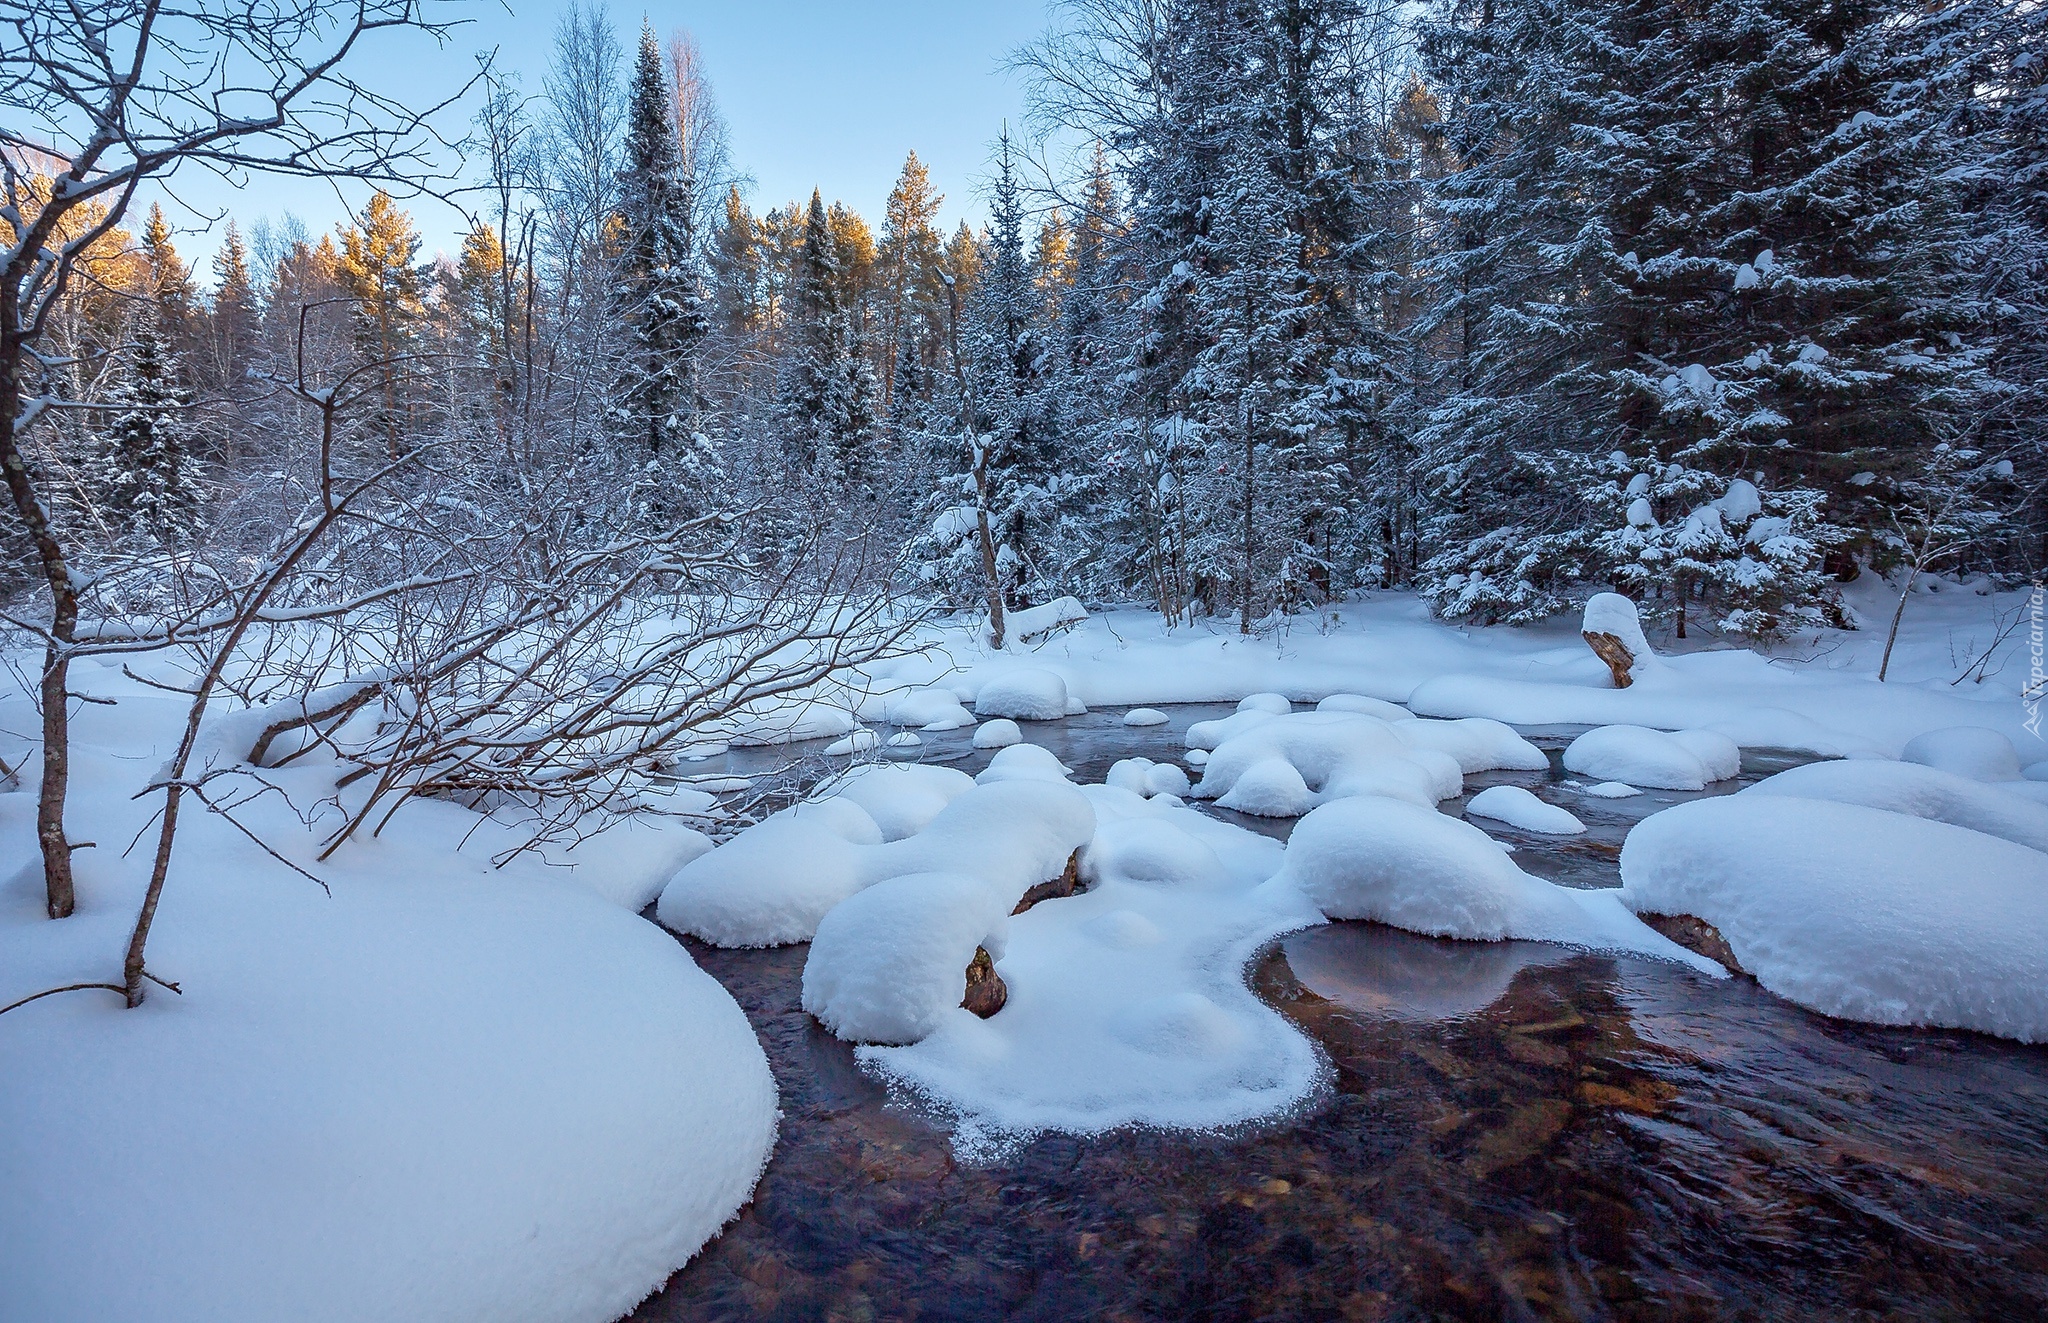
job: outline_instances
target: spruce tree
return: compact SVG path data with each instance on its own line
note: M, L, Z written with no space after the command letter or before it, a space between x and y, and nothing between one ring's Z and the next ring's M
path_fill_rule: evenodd
M694 231L694 182L684 172L662 53L650 25L644 25L629 96L625 167L620 189L624 248L618 271L618 303L629 337L610 400L609 419L623 458L645 474L645 490L635 503L655 512L675 508L680 498L670 485L703 480L713 460L701 426L703 396L698 377L698 357L710 325Z
M106 403L109 423L86 470L86 497L117 532L172 549L186 544L197 533L201 501L197 459L193 453L189 420L190 392L178 383L178 361L162 328L159 310L151 303L136 312Z

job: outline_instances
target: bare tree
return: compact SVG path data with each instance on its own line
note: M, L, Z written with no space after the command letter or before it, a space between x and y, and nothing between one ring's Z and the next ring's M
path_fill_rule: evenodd
M2005 515L1987 498L1995 484L2010 477L2013 466L1957 444L1941 442L1930 451L1917 472L1899 482L1899 502L1889 511L1892 526L1888 542L1904 563L1905 576L1889 626L1876 679L1884 682L1907 602L1920 577L1940 566L1958 560L1990 539L2004 523Z
M51 916L69 915L74 905L69 842L62 823L68 782L67 668L78 636L81 582L63 531L55 526L24 436L39 417L70 402L49 387L57 364L37 346L89 246L117 223L143 183L189 163L238 179L250 172L416 178L431 174L429 116L368 88L346 71L366 36L401 28L441 41L451 25L427 19L420 0L288 0L281 6L250 7L227 0L201 0L171 9L157 0L117 0L84 8L58 0L0 0L0 101L16 111L0 129L0 223L8 246L0 252L0 471L35 554L49 597L48 649L39 690L43 721L43 772L37 825ZM47 183L32 167L35 160L58 163ZM96 208L95 224L66 226Z

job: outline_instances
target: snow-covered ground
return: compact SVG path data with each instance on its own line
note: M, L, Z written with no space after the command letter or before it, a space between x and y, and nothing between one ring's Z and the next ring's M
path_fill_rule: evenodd
M272 791L238 815L328 889L280 865L219 817L188 810L149 953L151 969L184 991L155 988L134 1012L104 990L49 996L0 1016L0 1318L47 1323L111 1320L613 1320L661 1284L746 1201L774 1142L777 1095L762 1051L738 1005L670 939L632 912L704 839L682 829L611 832L550 863L531 858L494 871L489 859L511 834L449 804L415 803L380 838L345 846L330 865L313 862L317 838ZM117 981L152 842L123 854L153 809L130 799L163 762L183 717L182 701L91 665L73 684L116 705L79 709L70 832L95 846L78 852L79 911L61 922L45 919L30 792L0 795L0 1004L72 981ZM301 810L332 793L333 770L315 765L270 774ZM33 713L20 698L0 702L0 731L33 730Z
M384 833L313 861L334 819L333 764L296 763L238 814L324 890L203 810L189 813L151 950L151 969L183 986L130 1013L105 991L48 997L0 1016L0 1318L612 1319L657 1285L745 1202L773 1144L776 1097L761 1050L734 1002L637 910L660 893L662 922L735 946L812 939L804 1003L878 1071L955 1116L966 1152L1039 1130L1227 1126L1300 1106L1323 1077L1313 1046L1244 986L1244 964L1274 934L1343 917L1475 940L1521 937L1653 955L1722 976L1635 917L1688 912L1713 923L1763 985L1828 1014L2048 1038L2048 748L2027 724L2032 645L2023 623L1982 666L1972 664L2028 600L1938 581L1913 599L1886 684L1874 678L1890 603L1874 582L1850 591L1868 630L1794 639L1771 654L1698 648L1645 659L1620 691L1568 619L1539 629L1457 629L1431 621L1415 599L1389 594L1256 639L1210 624L1170 631L1144 612L1049 612L1031 641L993 652L977 622L927 629L916 652L729 726L731 742L837 739L836 759L921 756L903 733L980 725L976 746L1002 750L977 780L940 768L863 771L723 846L659 816L493 869L512 829L443 803L410 804ZM57 984L113 979L140 891L149 798L132 799L163 761L183 711L177 697L87 663L78 726L72 832L81 840L79 914L44 920L28 787L0 794L0 1005ZM1737 745L1852 757L1646 817L1628 841L1620 889L1576 892L1529 875L1487 833L1489 822L1569 834L1573 815L1523 792L1472 801L1465 822L1435 807L1483 768L1539 769L1545 757L1502 723L1597 726L1567 759L1604 795L1724 780ZM1100 786L1075 786L1031 730L1072 713L1180 702L1241 701L1240 713L1190 730L1182 764L1127 759ZM986 1021L958 1007L958 984L978 947L992 957L1009 1003ZM1197 798L1302 821L1286 847L1185 804ZM33 773L30 704L0 698L0 757ZM1087 890L1011 915L1016 900L1074 858Z

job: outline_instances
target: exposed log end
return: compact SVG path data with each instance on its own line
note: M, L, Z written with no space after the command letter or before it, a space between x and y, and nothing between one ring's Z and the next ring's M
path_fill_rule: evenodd
M1609 666L1616 688L1628 688L1633 682L1632 669L1637 659L1628 646L1617 636L1611 633L1592 631L1584 631L1582 636L1598 657Z

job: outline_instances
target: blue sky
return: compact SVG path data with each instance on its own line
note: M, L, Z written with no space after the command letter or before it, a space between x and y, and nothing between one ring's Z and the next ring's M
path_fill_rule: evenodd
M694 33L731 131L736 163L757 181L750 200L758 212L821 188L827 200L843 200L879 226L883 202L908 150L917 150L946 199L945 223L984 215L976 187L985 172L988 150L1007 118L1015 130L1023 107L1023 82L1000 67L1009 51L1043 31L1049 17L1044 0L815 3L809 0L693 0L644 6L613 2L612 14L630 46L645 12L661 35L678 26ZM495 45L501 65L519 71L526 92L540 90L561 0L513 0L508 8L482 2L459 7L479 21L460 31L445 52L414 36L366 50L360 74L379 91L416 97L457 86L473 67L472 52ZM316 231L333 227L346 208L332 187L316 181L254 179L239 193L194 172L173 182L197 211L230 210L247 230L257 217L294 212ZM453 247L459 224L450 210L424 198L410 205L430 250ZM216 234L182 236L179 246L196 260L213 251ZM172 222L182 230L204 222L173 207Z

